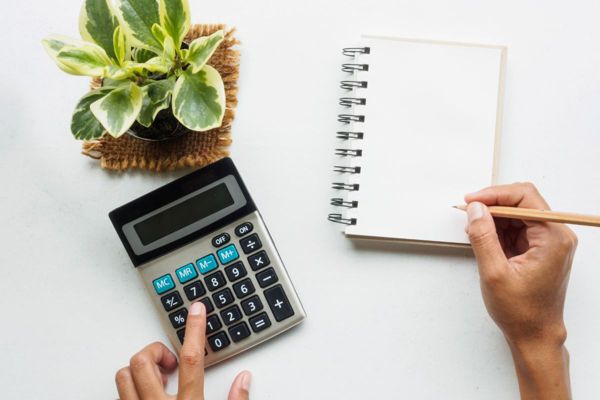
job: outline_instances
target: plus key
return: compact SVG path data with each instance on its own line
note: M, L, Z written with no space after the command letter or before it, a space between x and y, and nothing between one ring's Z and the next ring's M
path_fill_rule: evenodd
M294 312L284 291L281 285L277 285L264 291L264 294L268 304L276 320L277 321L281 321L290 317L294 315Z

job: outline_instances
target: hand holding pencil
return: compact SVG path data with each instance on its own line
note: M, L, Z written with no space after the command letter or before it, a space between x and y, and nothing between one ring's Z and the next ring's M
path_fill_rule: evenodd
M567 350L564 345L566 338L566 329L563 318L563 309L568 281L577 241L575 234L564 224L552 224L526 219L492 218L494 207L510 208L514 210L550 210L549 206L532 184L514 184L490 187L465 196L468 223L466 229L478 263L482 294L489 314L503 332L511 350L518 378L522 399L534 399L547 398L570 399L570 391Z

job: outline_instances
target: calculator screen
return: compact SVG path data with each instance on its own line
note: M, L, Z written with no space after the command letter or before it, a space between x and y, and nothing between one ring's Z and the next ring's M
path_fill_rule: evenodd
M234 204L234 200L225 183L221 183L214 187L198 194L134 225L134 228L139 237L142 244L146 245L179 230L184 227L204 218Z
M143 199L129 207L136 208L136 212L145 212L140 216L130 220L122 225L122 231L128 244L137 256L145 254L165 247L181 239L197 233L217 223L225 223L236 211L241 210L248 204L248 199L235 177L232 173L202 186L197 182L187 185L168 186L161 188L159 193ZM123 212L123 219L127 218L127 213Z

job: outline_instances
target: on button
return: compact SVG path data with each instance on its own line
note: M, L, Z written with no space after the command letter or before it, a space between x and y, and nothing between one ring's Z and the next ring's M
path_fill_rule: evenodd
M243 236L249 233L253 230L253 226L251 222L246 222L237 226L235 229L235 234L239 237Z

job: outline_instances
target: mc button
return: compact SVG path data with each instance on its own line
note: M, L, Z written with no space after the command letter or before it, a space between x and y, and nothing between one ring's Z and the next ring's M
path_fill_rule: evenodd
M170 290L175 287L175 285L172 278L170 274L166 274L154 280L153 283L154 288L157 294L161 294L166 292Z

